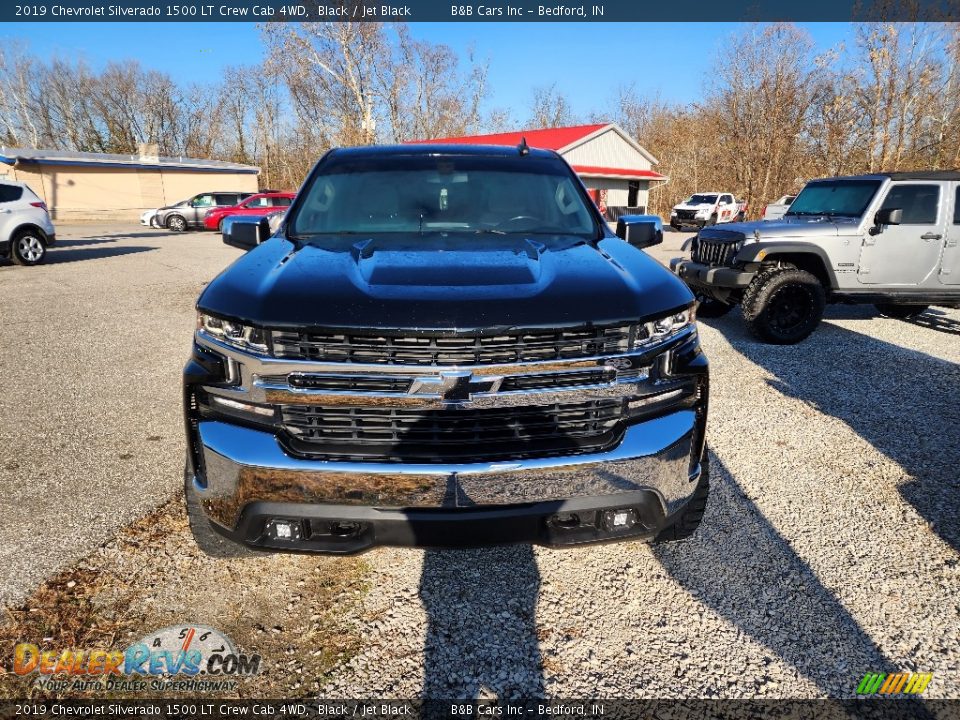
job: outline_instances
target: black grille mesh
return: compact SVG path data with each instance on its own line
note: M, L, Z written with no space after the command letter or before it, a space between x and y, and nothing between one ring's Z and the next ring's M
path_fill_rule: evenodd
M697 239L694 250L691 255L693 261L709 265L724 266L730 266L736 253L736 246L735 242L720 241Z
M325 362L422 365L467 365L562 360L625 352L631 344L631 325L603 328L586 328L543 331L520 332L493 336L428 336L358 335L342 333L315 333L291 331L276 331L272 332L273 354L281 359L298 359Z
M405 460L428 458L432 461L526 457L554 454L559 451L588 452L606 447L617 439L623 404L618 399L600 399L585 402L486 409L451 409L429 410L389 407L350 407L307 405L281 405L282 422L297 451L308 455Z

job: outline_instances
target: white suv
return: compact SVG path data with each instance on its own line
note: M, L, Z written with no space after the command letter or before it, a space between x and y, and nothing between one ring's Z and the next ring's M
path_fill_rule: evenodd
M48 246L55 242L55 229L50 219L45 203L25 184L8 180L0 180L0 258L9 257L16 263L30 266L39 264L44 260Z

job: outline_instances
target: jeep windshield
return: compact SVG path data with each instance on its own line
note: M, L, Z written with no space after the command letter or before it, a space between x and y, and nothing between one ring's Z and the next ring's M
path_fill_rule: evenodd
M494 235L574 235L592 239L599 236L600 228L587 204L589 200L568 168L557 159L525 156L389 155L359 158L352 154L340 159L334 154L321 163L293 211L290 236L299 240L321 235L448 233L488 233Z
M785 216L819 216L859 218L864 212L880 186L881 180L864 179L862 180L834 180L816 181L808 183L792 203Z

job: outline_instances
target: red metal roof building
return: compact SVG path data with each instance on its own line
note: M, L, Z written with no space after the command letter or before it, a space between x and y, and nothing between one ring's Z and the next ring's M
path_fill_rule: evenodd
M626 212L645 212L648 204L648 195L651 184L666 182L668 178L652 169L659 161L616 124L606 123L547 129L535 129L493 134L414 141L420 143L437 143L503 145L516 146L525 138L528 146L557 151L580 176L597 203L611 220Z

